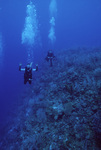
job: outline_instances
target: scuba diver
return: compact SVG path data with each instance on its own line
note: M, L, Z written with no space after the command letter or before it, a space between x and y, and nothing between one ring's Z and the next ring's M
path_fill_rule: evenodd
M54 55L52 51L53 50L49 50L47 55L45 59L46 59L47 62L51 61L50 62L50 67L54 66L53 65L52 60L54 60L52 59L56 57Z
M30 85L32 82L32 71L38 71L38 65L36 65L36 69L32 69L32 63L28 63L26 67L25 68L21 68L22 64L19 64L19 71L25 71L24 76L24 83L25 85L28 81Z

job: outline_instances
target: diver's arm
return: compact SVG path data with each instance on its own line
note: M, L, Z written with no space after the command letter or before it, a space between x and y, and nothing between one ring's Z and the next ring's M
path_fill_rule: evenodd
M36 64L36 69L32 69L32 71L38 71L38 64Z
M36 69L32 69L32 71L36 71Z
M21 68L20 72L21 71L25 71L25 68Z
M22 64L19 64L19 71L25 71L25 68L21 68Z

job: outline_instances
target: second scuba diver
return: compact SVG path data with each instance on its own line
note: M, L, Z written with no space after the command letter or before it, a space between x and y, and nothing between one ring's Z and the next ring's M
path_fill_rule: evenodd
M47 60L45 61L50 61L50 67L54 66L53 65L53 61L52 63L53 59L54 58L55 58L54 54L53 54L52 50L49 50L47 55L45 59Z

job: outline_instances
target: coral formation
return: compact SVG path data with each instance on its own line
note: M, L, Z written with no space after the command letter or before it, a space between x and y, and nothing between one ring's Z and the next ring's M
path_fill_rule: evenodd
M22 150L69 150L85 150L89 149L90 150L94 149L99 150L101 149L101 143L100 145L101 137L101 99L100 101L101 95L101 58L101 49L79 48L77 49L70 49L65 51L57 52L57 59L54 63L53 67L49 69L49 66L43 62L43 69L35 77L34 83L32 87L26 90L26 91L21 98L22 104L19 105L18 112L16 112L16 117L11 119L14 121L4 128L5 133L0 139L0 149L5 150L11 149Z

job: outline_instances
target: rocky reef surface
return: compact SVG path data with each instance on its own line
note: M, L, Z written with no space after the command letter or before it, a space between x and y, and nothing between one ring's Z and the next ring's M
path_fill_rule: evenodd
M25 90L20 98L21 104L19 104L18 109L15 116L12 118L12 122L8 122L5 128L2 130L0 138L0 150L100 150L101 148L101 48L79 48L75 49L70 49L58 52L55 53L56 57L53 63L53 67L49 67L49 63L43 61L40 67L38 73L33 74L33 85Z

